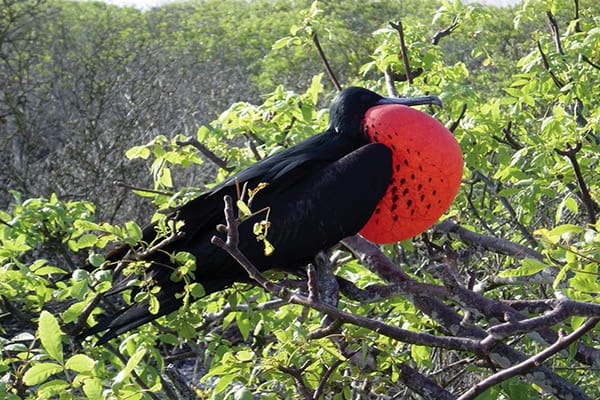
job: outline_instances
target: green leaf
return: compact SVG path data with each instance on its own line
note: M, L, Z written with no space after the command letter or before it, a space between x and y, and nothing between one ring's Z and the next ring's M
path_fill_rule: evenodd
M105 257L101 254L92 253L94 254L90 254L88 258L88 261L92 266L97 267L101 266L105 261Z
M40 313L38 332L42 345L50 357L62 364L63 362L62 332L56 318L45 310Z
M87 399L94 400L101 400L106 397L103 396L102 383L101 379L95 378L89 378L84 381L83 387L83 391Z
M39 363L34 365L26 371L23 377L23 381L26 385L31 386L37 385L47 380L51 376L58 373L62 372L63 370L62 366L58 364L54 363Z
M151 314L155 315L159 313L160 307L160 303L157 297L153 295L148 296L149 304L148 310Z
M255 358L255 354L253 351L247 350L241 350L236 353L236 357L238 361L243 362L247 362L251 361Z
M429 347L420 345L411 345L411 355L412 357L418 365L422 365L431 366L431 350Z
M37 398L42 399L47 399L62 395L69 388L70 384L63 380L59 379L55 379L47 382L41 385L37 390ZM57 398L62 398L61 396Z
M200 298L204 296L205 296L206 293L204 288L202 284L198 283L193 283L189 285L189 290L191 295L196 298Z
M81 354L76 354L71 357L67 360L65 364L65 368L78 372L87 372L92 370L95 365L95 361L91 358L85 355Z
M67 308L62 314L62 318L64 323L68 323L76 321L80 316L83 311L88 304L84 301L74 303Z
M273 245L266 239L263 239L264 249L264 255L266 256L271 256L275 249Z
M139 364L141 360L144 356L146 352L146 348L141 348L135 353L129 359L127 363L123 369L118 373L114 380L115 383L120 383L129 378L131 374L135 367Z
M146 146L135 146L131 148L124 155L130 160L137 158L147 159L150 155L150 149Z
M236 323L244 340L247 340L248 337L251 329L252 329L253 325L249 318L248 319L249 315L241 312L236 314Z
M161 171L160 178L160 183L164 186L168 188L169 188L173 187L173 183L170 168L164 167L163 167Z
M69 246L73 251L77 251L84 248L88 248L94 246L97 242L98 241L98 237L94 234L83 234L77 241L73 240L69 240Z
M248 217L252 215L252 212L245 202L241 200L237 200L236 204L239 210L241 220L242 219L243 220Z
M499 274L499 277L503 277L524 276L532 275L550 266L538 260L532 259L522 259L520 267L507 270L503 271Z
M132 240L137 241L141 240L143 236L143 232L139 225L133 221L128 221L125 225L126 230L128 235Z

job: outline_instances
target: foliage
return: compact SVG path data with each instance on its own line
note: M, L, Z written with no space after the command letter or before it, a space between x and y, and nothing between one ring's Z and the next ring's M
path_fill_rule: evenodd
M0 76L6 96L0 101L1 157L6 172L0 177L8 190L0 221L0 398L208 398L240 399L263 398L422 398L466 398L495 399L599 397L597 328L598 310L600 247L598 156L600 152L599 8L595 1L526 1L518 7L498 9L458 2L352 2L210 1L169 5L144 12L102 4L3 0L0 41ZM187 253L172 254L179 267L173 275L186 281L185 308L123 335L104 348L75 338L83 323L93 324L99 311L96 299L112 287L112 265L103 255L114 242L149 250L178 232L164 214L246 166L326 128L326 105L333 94L313 43L317 33L332 67L343 86L358 84L383 92L386 88L407 96L435 93L442 98L445 108L427 110L453 130L465 154L464 184L446 219L419 238L376 249L354 237L329 254L341 289L320 295L338 306L325 314L325 304L302 299L307 282L273 273L268 278L298 290L295 298L245 284L205 297L202 288L186 278L196 265ZM144 233L135 221L150 211L145 200L164 234L156 243L139 243ZM127 290L120 303L128 304L157 294ZM511 377L500 376L511 365L525 365L524 370ZM187 373L185 386L167 364ZM535 359L556 345L565 346L550 353L552 359ZM249 203L237 203L241 214L254 211ZM399 34L403 34L408 52L400 52ZM144 274L143 261L127 267ZM498 379L494 386L481 386L489 376ZM131 286L144 288L144 279L135 279ZM112 180L120 180L123 190L115 191Z

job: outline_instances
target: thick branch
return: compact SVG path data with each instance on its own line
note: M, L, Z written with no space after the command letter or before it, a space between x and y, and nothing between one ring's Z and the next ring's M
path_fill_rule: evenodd
M544 257L539 253L525 246L499 238L484 235L474 232L462 227L451 220L446 220L434 226L433 229L440 232L457 235L461 241L472 246L483 248L490 251L511 256L519 259L530 258L540 261L544 261Z
M460 400L468 400L476 398L480 394L487 389L506 380L518 375L522 375L526 372L540 365L550 357L566 348L595 327L600 320L600 318L591 318L570 334L566 336L560 336L558 340L551 346L514 366L505 369L476 384L464 394L457 399Z
M402 363L398 366L401 372L400 379L405 385L421 395L426 399L431 400L455 400L456 398L450 393L438 385L434 382L418 372L405 363Z

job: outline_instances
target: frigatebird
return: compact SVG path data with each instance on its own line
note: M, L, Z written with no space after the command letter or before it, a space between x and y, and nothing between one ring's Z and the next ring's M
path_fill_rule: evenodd
M135 303L101 319L97 324L83 333L83 337L107 330L96 344L102 344L118 335L176 310L182 305L183 280L172 280L172 272L175 266L169 255L182 251L191 253L196 259L195 281L202 284L206 294L221 290L238 281L249 281L244 269L223 250L211 244L211 237L218 234L215 226L224 223L223 198L228 195L235 199L239 195L240 187L254 189L260 186L252 201L252 210L269 209L267 239L274 248L269 256L253 231L254 224L265 219L264 214L258 213L242 223L239 228L240 241L239 248L259 270L297 271L312 261L316 254L333 246L342 239L360 232L367 238L378 243L398 241L417 234L433 224L446 209L456 194L462 173L462 157L457 143L443 125L428 115L406 106L441 104L437 97L399 98L384 97L365 88L351 87L340 92L330 105L329 124L326 130L276 154L266 157L177 209L170 218L184 223L179 229L180 236L143 261L147 263L144 274L147 286L160 288L156 296L160 305L158 313L150 313L147 301ZM151 225L144 230L142 243L151 243L156 237L156 225ZM123 247L106 258L109 262L124 258L130 248Z

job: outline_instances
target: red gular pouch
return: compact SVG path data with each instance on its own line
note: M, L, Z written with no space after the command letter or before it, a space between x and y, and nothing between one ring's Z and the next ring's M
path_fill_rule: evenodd
M435 223L450 206L460 186L463 167L462 153L458 144L451 132L438 121L429 115L404 105L384 105L372 107L366 112L362 128L371 141L386 144L393 152L393 171L392 180L384 196L380 201L366 225L361 229L360 234L370 241L382 244L395 242L411 238L424 231Z

